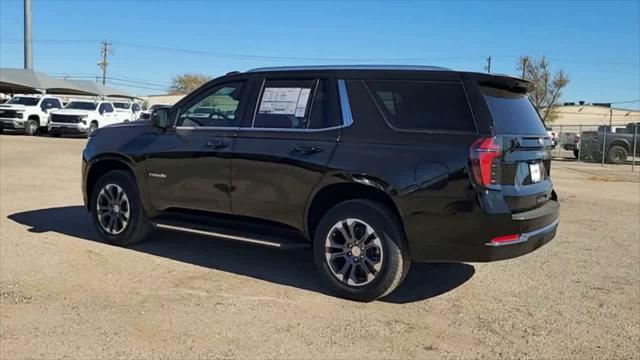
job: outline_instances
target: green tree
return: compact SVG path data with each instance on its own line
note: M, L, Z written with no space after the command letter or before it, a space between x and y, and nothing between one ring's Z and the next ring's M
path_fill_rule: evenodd
M541 115L543 122L552 122L557 116L554 112L554 108L562 95L562 91L570 82L569 78L562 69L552 75L549 63L545 56L537 60L527 56L521 56L517 65L519 71L524 74L524 78L533 83L533 89L529 94L530 99Z
M170 90L170 94L187 94L191 92L210 80L211 80L211 77L207 75L194 73L186 73L188 74L176 75L172 80L172 84Z

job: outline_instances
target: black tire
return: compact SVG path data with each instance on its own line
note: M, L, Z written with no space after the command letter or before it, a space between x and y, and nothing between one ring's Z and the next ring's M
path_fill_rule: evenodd
M142 241L149 235L153 228L144 211L134 178L128 171L116 170L107 173L100 178L92 190L90 196L91 215L93 220L94 225L98 233L107 243L121 246L133 244ZM98 203L98 199L102 190L111 185L116 185L122 189L126 195L128 202L128 208L129 214L127 223L119 233L115 234L109 232L101 223L99 216ZM103 222L108 222L107 218L103 216ZM124 205L122 211L124 214Z
M392 292L402 282L410 267L410 258L405 236L400 223L400 219L386 207L378 202L367 200L349 200L333 206L323 217L318 225L314 235L313 244L314 259L316 267L330 290L338 296L353 300L366 302L375 300ZM369 225L373 230L381 246L380 266L372 280L365 280L360 284L351 285L339 278L332 268L336 263L329 264L327 246L329 236L338 231L335 227L340 223L345 224L346 219L356 219L355 226ZM357 265L349 265L343 276L348 275L350 281L354 271L363 275L365 258ZM369 250L364 246L365 240L360 244L365 250L357 249L358 253L349 252L345 257L357 262L358 254L366 254ZM368 266L369 270L373 273L372 267ZM358 230L354 229L353 234ZM349 260L345 259L344 264Z
M626 162L628 154L627 150L623 147L618 145L613 145L615 146L611 146L607 154L607 160L609 163L618 164L622 164Z
M580 150L574 149L573 152L574 157L577 159L578 159L580 154L579 151Z
M25 134L31 136L35 136L37 133L39 126L39 121L34 119L28 119L25 125Z

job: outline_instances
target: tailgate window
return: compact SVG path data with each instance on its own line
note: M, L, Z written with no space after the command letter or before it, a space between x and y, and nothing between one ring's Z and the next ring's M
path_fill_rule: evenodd
M539 115L530 101L526 94L513 92L496 88L480 86L492 116L493 124L494 134L499 135L519 134L522 135L547 135L544 125Z

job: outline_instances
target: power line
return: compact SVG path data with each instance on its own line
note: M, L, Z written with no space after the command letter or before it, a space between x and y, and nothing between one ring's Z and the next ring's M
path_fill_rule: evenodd
M145 85L150 85L169 88L172 85L165 83L158 83L153 80L143 79L126 76L116 74L116 75L107 76L107 80L112 79L119 80L127 82L137 83ZM61 79L70 78L84 78L99 79L100 77L96 75L88 73L79 73L75 74L63 73L52 73L51 75L57 78L63 78Z
M319 57L274 56L268 55L246 54L240 53L218 52L190 49L159 46L127 42L113 41L111 44L128 47L176 53L185 53L194 55L222 57L246 60L267 60L282 61L286 60L299 61L345 61L364 62L383 61L396 62L412 62L434 60L478 59L486 57L485 55L471 56L424 57L410 58L341 58ZM63 43L67 42L90 43L98 43L98 40L70 39L41 39L33 41L43 43ZM0 39L3 41L13 41L19 39Z
M220 52L169 47L127 42L114 41L113 43L123 46L141 48L178 53L187 53L195 55L226 57L249 60L276 60L281 61L285 60L300 61L360 61L367 62L378 61L401 62L422 61L455 60L486 59L487 55L463 56L431 57L403 58L341 58L307 57L283 56L275 56L251 54ZM640 62L610 61L612 60L585 60L551 57L546 58L550 60L574 63L591 64L606 64L632 66L640 66ZM85 39L33 39L32 42L45 43L81 43L92 44L101 43L101 40ZM12 38L2 38L1 41L14 42L22 42L22 39ZM492 55L492 58L517 58L520 56L504 55L500 55L496 56Z
M403 58L340 58L318 57L273 56L265 55L240 54L240 53L214 52L210 51L168 47L125 42L116 42L118 45L123 46L177 53L186 53L196 55L222 57L249 60L284 60L307 61L344 61L367 62L378 61L401 62L432 60L474 59L482 57L480 56L446 57Z
M155 87L153 87L137 85L130 84L117 82L111 80L107 80L107 83L110 84L121 86L125 86L127 87L143 89L161 91L165 91L169 89L153 88Z

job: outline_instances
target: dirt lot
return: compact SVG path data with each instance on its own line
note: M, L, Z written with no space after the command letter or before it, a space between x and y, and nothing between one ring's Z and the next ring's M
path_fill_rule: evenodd
M555 161L552 173L563 207L557 239L533 254L513 260L487 264L415 264L403 286L388 298L367 305L326 296L315 275L309 250L281 251L211 239L157 232L151 240L129 249L100 244L81 205L80 180L80 152L86 140L2 135L0 139L0 358L9 358L342 358L364 358L640 358L640 173L631 174L629 169Z

